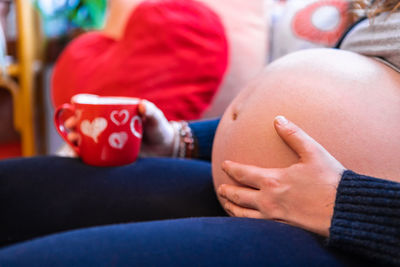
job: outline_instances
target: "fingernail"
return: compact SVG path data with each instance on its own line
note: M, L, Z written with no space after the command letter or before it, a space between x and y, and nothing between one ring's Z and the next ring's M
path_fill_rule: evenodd
M285 117L280 115L281 116L277 116L275 119L278 124L284 126L282 125L286 125L288 122L288 121Z
M139 107L138 105L138 110L141 115L142 115L146 112L144 112L144 107L142 103L140 103Z

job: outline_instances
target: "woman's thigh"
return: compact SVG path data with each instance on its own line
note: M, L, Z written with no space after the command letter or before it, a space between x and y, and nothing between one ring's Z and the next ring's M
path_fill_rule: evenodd
M0 265L9 266L244 266L339 266L352 263L360 263L358 259L353 256L350 262L350 257L325 248L320 238L303 230L286 225L269 221L226 217L227 218L198 218L124 224L91 228L58 234L19 244L0 250Z
M101 168L85 165L80 160L57 157L37 157L33 158L0 161L0 209L2 221L0 229L0 244L4 245L55 232L83 227L125 222L188 217L201 216L220 216L225 214L216 200L212 184L210 162L154 158L148 159L141 159L131 165L109 168Z

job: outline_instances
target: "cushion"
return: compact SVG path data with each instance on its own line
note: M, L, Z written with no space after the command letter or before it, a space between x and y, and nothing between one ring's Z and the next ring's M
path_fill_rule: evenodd
M153 102L163 110L168 119L182 119L189 120L199 118L209 105L221 82L228 64L228 45L224 28L218 15L202 3L190 0L152 0L140 3L131 13L122 38L118 40L108 37L100 32L93 32L82 35L71 43L62 54L56 64L52 81L52 98L55 106L68 102L73 95L79 93L90 93L107 96L127 96L147 99Z
M275 0L275 4L271 6L272 20L271 43L270 60L272 61L292 52L304 49L327 47L334 47L346 30L352 23L352 16L348 11L350 7L350 0L293 0L281 1Z
M266 64L268 56L268 25L267 10L263 7L268 4L271 0L253 0L249 1L241 0L201 0L221 16L224 26L225 26L230 47L229 61L228 70L224 80L212 104L203 117L210 117L221 116L235 96L247 85L249 81L261 71Z

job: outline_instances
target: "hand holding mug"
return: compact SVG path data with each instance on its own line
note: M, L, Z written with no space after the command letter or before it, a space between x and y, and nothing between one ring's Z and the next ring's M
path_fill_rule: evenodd
M173 154L173 147L176 141L178 133L174 128L174 122L169 122L164 115L163 112L152 103L146 100L142 100L139 105L139 114L142 118L143 122L143 141L140 154L143 156L158 156L171 157Z
M176 140L177 134L173 126L174 122L169 122L166 118L161 110L156 107L153 103L146 100L140 100L138 107L138 115L142 118L143 124L143 137L140 152L140 156L144 157L155 156L163 156L168 157L172 156L174 143ZM71 144L80 144L80 134L76 131L78 123L78 119L76 115L73 115L66 120L64 125L68 130L67 138Z
M87 164L99 166L117 166L131 163L135 161L139 153L142 136L142 123L141 118L138 114L138 109L139 99L120 97L101 97L94 95L84 94L80 94L73 97L70 104L65 104L58 108L55 114L55 122L58 132L82 159ZM70 112L72 116L65 122L62 120L64 112ZM72 128L72 132L67 130Z

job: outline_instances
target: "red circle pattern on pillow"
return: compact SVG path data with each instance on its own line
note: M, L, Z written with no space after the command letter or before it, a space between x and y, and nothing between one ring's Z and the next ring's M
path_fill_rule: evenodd
M100 32L93 32L82 35L68 45L58 60L55 67L52 82L52 98L55 106L70 102L72 96L79 93L89 93L107 96L126 96L147 99L156 104L165 114L169 120L185 120L198 119L210 104L222 80L228 64L228 44L223 26L217 14L201 3L189 0L150 0L142 3L132 12L121 40L115 40L105 36Z

